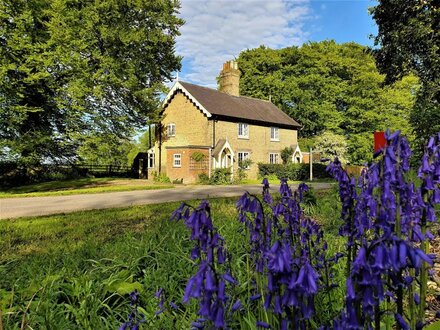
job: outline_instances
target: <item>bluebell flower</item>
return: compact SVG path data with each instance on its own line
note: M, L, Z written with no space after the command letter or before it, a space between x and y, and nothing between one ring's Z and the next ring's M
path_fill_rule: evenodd
M270 327L268 323L261 321L257 321L256 324L256 326L262 328L266 329L270 329Z

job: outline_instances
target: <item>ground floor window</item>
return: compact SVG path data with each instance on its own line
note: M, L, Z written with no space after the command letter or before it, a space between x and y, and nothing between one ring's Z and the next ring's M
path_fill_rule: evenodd
M173 154L173 167L181 167L181 154Z
M277 164L279 163L279 159L280 157L279 153L269 153L269 163L272 164Z
M241 168L242 167L241 164L245 161L249 159L250 159L250 153L248 152L242 151L237 152L238 164ZM247 164L242 168L247 169L251 168L250 167L249 164Z
M155 164L155 160L154 153L149 153L148 156L148 168L154 168Z

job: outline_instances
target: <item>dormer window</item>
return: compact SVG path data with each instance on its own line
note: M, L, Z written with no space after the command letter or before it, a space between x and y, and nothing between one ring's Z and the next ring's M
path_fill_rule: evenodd
M238 137L240 138L244 138L248 139L249 137L249 128L248 124L242 123L238 123Z
M278 127L271 127L271 141L279 141L279 131Z
M171 123L167 125L167 136L170 137L175 136L175 124L173 123Z

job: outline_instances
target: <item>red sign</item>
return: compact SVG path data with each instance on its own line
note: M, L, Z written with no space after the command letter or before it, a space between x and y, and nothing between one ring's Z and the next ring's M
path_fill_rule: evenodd
M385 133L382 131L377 131L379 132L374 132L374 151L375 153L386 146L386 142Z

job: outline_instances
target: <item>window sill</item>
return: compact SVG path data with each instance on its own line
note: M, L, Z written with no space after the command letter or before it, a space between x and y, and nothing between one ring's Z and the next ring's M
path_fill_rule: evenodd
M238 139L249 140L249 137L242 136L238 136Z
M271 142L280 142L280 140L278 139L270 139Z

